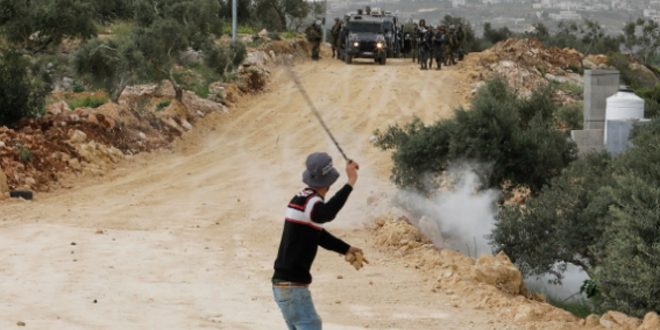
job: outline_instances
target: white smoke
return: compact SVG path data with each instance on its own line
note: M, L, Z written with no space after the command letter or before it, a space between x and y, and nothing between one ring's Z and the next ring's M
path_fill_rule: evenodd
M484 167L471 164L461 164L453 166L439 178L441 188L435 191L429 196L412 191L400 191L395 199L396 204L412 215L410 221L438 247L454 249L475 258L485 254L492 254L493 249L490 243L489 236L493 231L498 210L497 202L501 195L500 191L493 189L484 190L478 171ZM549 283L553 277L547 275L525 279L525 283L531 291L539 292L559 300L583 300L584 296L579 293L581 284L589 277L581 269L573 265L569 265L563 275L562 285L558 285Z
M497 201L500 195L496 189L482 190L479 176L474 169L478 167L468 164L452 166L440 179L442 187L428 196L412 191L401 191L396 198L397 203L413 215L412 221L437 247L455 249L473 257L477 257L483 254L492 254L492 249L488 237L493 230L497 211Z

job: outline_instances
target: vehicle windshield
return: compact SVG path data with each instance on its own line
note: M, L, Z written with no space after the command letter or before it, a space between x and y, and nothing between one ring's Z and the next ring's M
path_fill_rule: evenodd
M387 21L386 21L383 23L384 25L385 32L386 31L390 32L394 30L394 26L393 22Z
M353 33L374 33L378 34L382 33L382 24L378 23L364 22L358 22L352 21L354 22L349 22L349 30Z

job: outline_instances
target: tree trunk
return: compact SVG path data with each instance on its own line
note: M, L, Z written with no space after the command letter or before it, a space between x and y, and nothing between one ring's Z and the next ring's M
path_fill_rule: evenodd
M273 4L273 9L277 14L280 21L281 28L284 32L287 28L286 15L285 9L283 8L278 8L278 4L279 3L275 2Z
M175 77L174 79L173 69L170 69L169 74L169 79L172 84L174 89L175 89L175 99L180 102L182 102L183 96L183 88L177 83Z
M120 80L120 81L114 91L112 92L111 97L111 101L116 104L118 104L120 98L123 92L126 88L128 84L128 79L124 78L123 76Z

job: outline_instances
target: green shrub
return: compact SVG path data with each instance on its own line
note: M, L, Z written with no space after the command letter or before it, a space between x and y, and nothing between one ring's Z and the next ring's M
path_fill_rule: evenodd
M660 238L660 147L660 118L650 123L637 128L633 141L634 147L617 159L614 175L616 182L606 190L612 199L609 215L610 224L602 238L602 253L595 279L601 293L605 308L612 308L641 317L648 311L660 312Z
M616 309L639 317L650 311L660 311L660 232L660 125L660 119L655 119L651 123L643 124L634 130L631 148L614 159L605 154L590 154L573 163L558 177L550 181L537 197L529 199L524 206L512 205L504 206L498 216L492 238L497 250L505 250L525 275L550 273L560 279L566 263L577 265L587 272L591 279L581 288L598 310Z
M299 34L293 31L286 31L280 34L280 35L283 39L287 40L290 39L294 39L300 36L299 35Z
M14 126L23 118L37 115L43 110L45 98L50 89L43 82L41 77L35 77L30 70L30 63L28 59L17 52L9 51L0 54L0 125Z
M577 73L581 75L584 75L584 68L576 65L575 64L571 64L568 66L568 70L574 73Z
M230 60L232 65L232 69L235 70L240 66L245 59L247 55L247 49L245 45L241 42L232 42L230 46Z
M585 318L594 312L592 305L589 301L585 299L571 300L562 300L554 298L551 296L547 296L547 302L552 305L567 311L576 316L580 318Z
M282 40L280 33L276 32L269 32L268 34L268 38L272 40Z
M238 34L242 34L251 35L256 33L257 32L253 26L249 25L239 25L237 28L237 32ZM231 24L229 30L231 33Z
M612 182L610 158L606 153L588 155L574 162L559 176L553 179L543 188L538 197L528 200L525 205L511 205L503 206L498 215L492 238L494 247L507 253L525 275L554 274L558 282L562 277L563 267L557 271L555 266L559 263L564 267L568 262L580 267L590 275L594 274L593 266L597 261L597 253L591 249L599 243L607 222L606 216L608 211L609 199L601 189Z
M583 102L577 102L560 107L557 112L556 117L559 127L569 130L579 130L583 128Z
M31 150L22 145L19 145L19 159L22 163L26 164L30 162L32 160L33 156L33 154Z
M83 83L79 81L75 81L73 87L73 92L76 93L81 93L85 91L85 87Z
M568 82L558 83L557 82L553 83L553 85L556 89L576 98L583 98L584 94L584 91L583 86L574 83Z
M109 101L109 98L105 96L92 95L88 95L83 97L78 98L74 98L67 100L67 103L71 109L86 108L97 108L103 105Z
M479 90L472 102L470 110L458 108L453 119L440 121L428 126L416 121L403 127L393 126L383 132L377 131L376 145L383 149L393 149L394 166L392 178L398 186L425 189L425 175L443 172L451 163L466 160L491 165L489 173L482 173L488 187L498 187L506 183L527 186L536 192L551 178L559 174L576 156L576 147L564 134L556 129L554 119L558 106L552 99L552 90L544 90L534 93L529 99L521 99L515 93L502 79L496 79L489 82Z
M177 72L174 74L175 78L181 85L185 89L193 92L197 95L203 98L207 98L209 95L209 85L213 82L222 79L222 77L215 69L203 64L197 64L186 68L186 70Z
M229 52L227 48L220 46L214 46L209 49L206 53L205 58L206 65L216 71L219 75L224 76L227 70L231 64L231 60Z
M658 83L653 86L646 87L636 90L636 94L645 99L645 117L650 118L654 118L660 116L660 83Z
M135 29L135 24L133 21L123 20L115 21L110 24L110 25L103 27L99 33L104 32L112 35L114 38L127 37L131 35Z
M156 107L156 111L161 111L170 106L171 102L171 100L164 100L160 102L159 102Z

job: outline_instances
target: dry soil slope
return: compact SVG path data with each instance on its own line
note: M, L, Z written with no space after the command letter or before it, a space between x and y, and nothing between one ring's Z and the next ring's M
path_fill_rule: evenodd
M227 115L212 118L194 134L185 137L174 149L134 158L118 170L101 177L77 181L76 188L42 196L32 203L4 202L0 209L0 328L7 329L24 320L30 328L53 329L195 329L212 328L235 329L274 329L284 325L271 296L269 278L280 234L285 202L301 187L300 176L306 154L323 149L340 158L307 109L300 94L284 70L275 69L268 92L245 98ZM391 163L387 154L375 150L368 142L374 130L395 122L405 122L418 115L426 122L451 115L452 108L465 102L466 83L458 69L422 72L405 60L391 61L386 67L369 64L345 65L327 58L319 63L305 62L294 68L347 151L362 164L360 185L332 230L352 243L364 247L373 264L357 273L333 253L321 252L314 267L315 283L312 288L318 308L328 329L419 329L514 328L494 310L477 310L432 290L434 280L375 247L369 231L360 228L381 210L370 209L365 201L371 194L392 189L387 180Z

